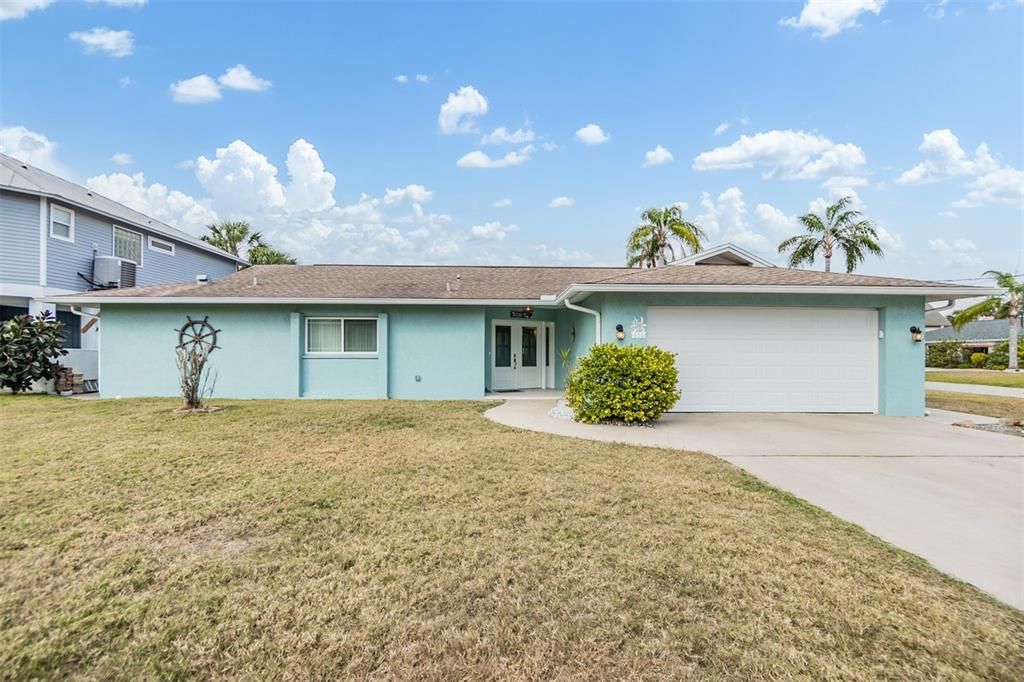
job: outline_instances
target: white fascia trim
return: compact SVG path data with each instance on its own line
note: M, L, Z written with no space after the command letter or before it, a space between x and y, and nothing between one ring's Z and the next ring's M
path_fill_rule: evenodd
M35 285L0 283L0 296L20 298L28 298L45 300L48 297L54 297L68 295L73 295L80 292L60 288ZM47 300L44 302L55 302Z
M923 296L930 300L946 300L998 295L1004 292L1000 289L994 288L964 287L892 286L862 286L848 285L844 286L794 285L683 285L649 284L643 285L590 284L586 285L571 285L559 295L559 299L565 299L579 293L594 293L609 292L630 293L634 292L653 293L780 293L830 295L844 294L865 295L886 295Z
M174 297L148 296L92 296L85 294L56 298L46 301L51 303L96 305L105 304L195 304L219 304L223 305L246 304L313 305L429 305L460 306L499 306L518 307L529 306L538 307L542 303L537 299L521 299L511 300L489 299L419 299L397 298L300 298L266 297ZM546 305L542 307L561 307L561 302L557 305Z
M722 244L677 260L668 264L671 265L683 265L694 264L702 260L716 256L724 253L731 252L740 257L746 259L752 263L765 267L777 267L775 264L748 251L730 242L727 242Z

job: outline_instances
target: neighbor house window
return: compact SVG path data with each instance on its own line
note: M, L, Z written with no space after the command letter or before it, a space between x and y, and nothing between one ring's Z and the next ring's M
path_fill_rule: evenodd
M141 266L142 264L142 235L115 225L113 228L113 255Z
M166 241L152 236L149 236L148 241L150 250L156 251L170 255L174 255L175 251L175 246L173 242Z
M377 353L377 318L325 318L306 318L306 352L313 354Z
M74 212L70 210L54 205L50 211L50 236L57 239L68 241L74 241Z
M63 345L65 349L81 349L81 322L80 317L69 311L57 310L55 314L56 319L64 325L61 331L65 341Z

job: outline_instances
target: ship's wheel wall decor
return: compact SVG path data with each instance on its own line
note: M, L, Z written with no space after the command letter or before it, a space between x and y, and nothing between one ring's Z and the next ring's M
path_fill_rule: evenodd
M194 320L187 315L187 322L178 330L178 343L177 348L190 352L197 351L209 353L220 346L217 345L218 334L221 330L215 329L206 316L201 320Z

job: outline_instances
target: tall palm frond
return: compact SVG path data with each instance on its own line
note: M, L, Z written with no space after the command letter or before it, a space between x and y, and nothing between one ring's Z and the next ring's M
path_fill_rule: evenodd
M633 230L627 240L627 266L656 267L676 259L678 246L680 257L688 252L699 252L703 247L703 240L707 237L700 226L685 219L679 206L674 205L664 208L649 208L641 214L642 223Z
M876 226L870 220L863 217L860 211L850 208L853 198L846 195L825 208L823 217L813 212L799 216L798 220L805 230L805 234L790 237L779 244L778 249L780 253L789 252L789 266L813 265L819 251L824 258L826 271L830 271L832 258L836 250L844 252L846 272L851 272L870 255L884 257L884 252L878 242L879 237Z

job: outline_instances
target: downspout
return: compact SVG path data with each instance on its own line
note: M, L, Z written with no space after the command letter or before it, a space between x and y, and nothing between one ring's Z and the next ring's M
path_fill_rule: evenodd
M956 301L951 299L947 301L945 305L939 306L930 306L926 305L926 311L933 311L940 312L951 309L955 305Z
M588 314L593 315L595 319L595 344L601 344L601 316L599 312L595 310L580 306L571 302L568 297L563 302L568 309Z

